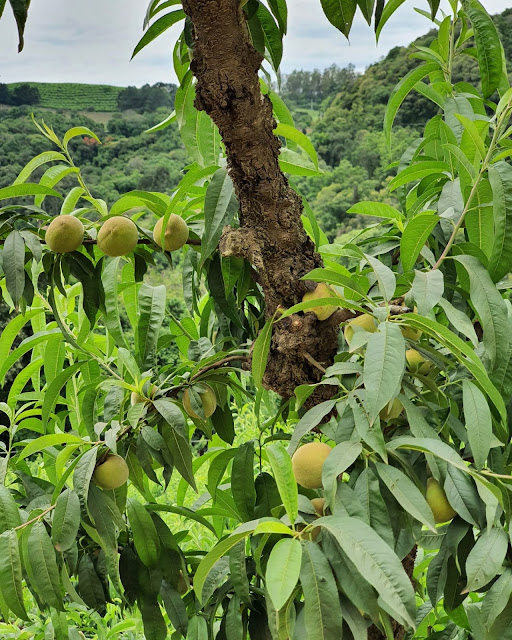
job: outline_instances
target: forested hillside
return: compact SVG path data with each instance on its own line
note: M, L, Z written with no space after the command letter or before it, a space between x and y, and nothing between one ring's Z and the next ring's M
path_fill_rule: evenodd
M153 133L144 132L167 117L174 98L175 85L158 84L153 87L119 89L113 86L104 101L89 105L90 97L99 92L99 85L91 85L87 91L83 85L30 84L39 89L41 98L37 106L0 109L0 187L10 184L27 161L45 149L45 142L31 122L31 112L51 124L59 134L74 125L84 124L97 132L102 144L88 137L74 143L74 157L94 195L112 203L121 194L134 189L167 191L175 185L188 159L174 125ZM282 87L276 88L290 105L297 125L310 134L321 159L322 176L297 178L294 183L309 199L322 227L331 239L358 227L362 220L346 214L351 205L360 200L391 201L385 186L393 172L388 168L391 157L387 151L382 131L384 110L393 88L406 71L417 65L418 46L428 46L436 34L432 30L409 47L397 47L363 73L357 73L352 66L341 68L334 64L323 71L295 71L284 78ZM433 114L435 107L417 92L413 92L407 99L396 120L393 156L404 150L418 136L420 124ZM504 43L507 60L512 69L512 8L494 17ZM454 69L455 76L475 83L478 76L476 60L469 54ZM117 108L105 125L77 113L89 106L101 111L108 105L111 109ZM69 108L49 111L40 107L60 105ZM54 97L66 95L64 104ZM17 85L8 85L11 95Z

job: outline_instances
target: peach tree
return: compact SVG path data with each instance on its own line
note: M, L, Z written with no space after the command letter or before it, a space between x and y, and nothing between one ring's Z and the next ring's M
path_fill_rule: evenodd
M47 634L58 639L83 637L66 615L71 609L105 611L108 603L140 610L146 639L231 640L495 639L512 637L512 575L509 527L512 511L509 407L512 394L512 311L508 295L512 265L512 100L502 47L494 23L478 0L449 0L450 14L439 13L439 0L430 0L427 14L439 28L429 47L416 47L417 63L390 95L384 123L394 174L388 186L395 205L360 201L350 212L371 221L350 244L329 244L293 179L321 172L316 152L275 90L287 24L286 0L151 0L134 55L181 20L185 25L173 48L174 69L180 83L173 113L156 129L177 125L191 161L172 193L132 191L109 203L94 195L72 158L72 139L97 134L77 126L60 138L47 123L34 121L49 148L28 163L12 185L0 190L2 294L13 313L0 338L0 381L23 358L24 365L8 389L0 467L0 608L4 619L30 620L29 596L48 615ZM412 90L435 104L438 111L403 155L393 159L392 125L400 106ZM346 37L358 9L378 34L403 0L321 0L323 12ZM150 274L181 264L187 316L179 319L167 308L167 292ZM464 56L480 69L477 87L453 76L454 67ZM29 2L10 0L22 35ZM239 416L248 404L255 419L252 432ZM61 215L50 218L44 204L57 197ZM178 361L165 361L168 345L178 347ZM64 192L60 180L72 176L76 186ZM29 328L29 337L12 346L22 327ZM46 169L38 182L30 178L39 167Z

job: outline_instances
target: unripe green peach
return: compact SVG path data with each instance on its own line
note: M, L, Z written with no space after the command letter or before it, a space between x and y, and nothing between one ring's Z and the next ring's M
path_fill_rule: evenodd
M332 449L327 444L319 442L312 442L299 447L292 456L292 464L293 472L296 482L301 486L308 489L317 489L322 487L322 469L325 461Z
M185 221L179 216L175 214L171 214L167 224L164 237L165 251L174 251L180 249L187 241L189 237L189 230ZM161 239L163 223L163 218L160 218L155 225L153 232L153 237L156 244L162 248Z
M432 477L427 479L426 499L433 513L436 523L445 522L454 518L457 514L448 501L446 494L443 488L435 478Z
M401 328L403 336L407 339L411 341L417 341L421 337L422 333L421 329L415 330L410 327L402 326ZM417 307L415 306L413 310L416 314L418 311Z
M363 314L349 321L345 327L344 332L344 336L347 343L350 346L354 333L354 327L360 327L368 332L373 333L377 331L377 327L375 321L371 315L367 314Z
M71 215L61 215L53 218L45 234L45 241L50 250L56 253L66 253L74 251L82 244L84 237L84 227L81 221L77 218Z
M409 369L412 372L418 373L422 375L427 375L432 367L432 363L426 360L417 350L413 349L408 349L406 352L406 358Z
M129 474L129 470L125 461L121 456L113 454L109 454L105 461L98 465L93 473L93 477L97 485L104 489L117 489L127 482Z
M199 390L198 392L201 399L205 419L209 418L215 411L217 404L215 392L213 390L209 385L204 385L205 389L204 391ZM183 406L187 414L191 417L197 419L203 419L192 408L190 397L190 390L187 388L184 393L183 398Z
M116 257L125 255L129 253L136 247L138 240L138 233L137 228L131 219L121 216L115 216L105 221L99 231L97 239L97 246L106 256Z
M388 422L395 419L399 417L402 412L404 408L402 404L398 398L396 398L387 405L380 411L380 417L384 422Z
M316 512L319 516L323 516L324 514L325 502L325 498L321 497L322 498L313 498L311 501L314 507Z
M401 326L402 333L405 339L407 339L411 341L416 341L420 338L422 334L422 330L415 330L410 327L404 327L406 326L402 327Z
M309 291L303 296L302 301L305 302L322 298L326 298L333 297L337 295L326 283L318 283L316 287L313 291ZM338 308L336 305L326 305L310 308L305 311L313 312L317 316L318 320L323 321L330 317Z

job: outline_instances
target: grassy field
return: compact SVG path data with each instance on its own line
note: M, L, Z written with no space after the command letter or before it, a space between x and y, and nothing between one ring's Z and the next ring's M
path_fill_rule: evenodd
M8 85L10 91L20 84L29 84L37 88L40 92L41 100L39 106L49 108L58 109L77 110L101 112L108 112L117 111L117 100L119 92L124 88L108 85L94 85L74 83L43 83L31 82L29 83L13 83Z

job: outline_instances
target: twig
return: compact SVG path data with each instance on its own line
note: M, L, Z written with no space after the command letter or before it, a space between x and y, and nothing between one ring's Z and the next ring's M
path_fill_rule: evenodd
M54 504L37 516L30 520L18 526L13 529L15 531L23 528L39 520L45 516L48 513L54 509L56 505Z
M238 361L247 362L248 358L245 356L236 355L238 356L232 355L234 356L229 356L207 366L200 370L190 378L190 382L191 382L206 372L210 370L215 369L221 367L226 364L233 361Z
M308 353L303 351L302 355L306 360L312 364L312 365L323 373L325 373L326 369L316 360Z

